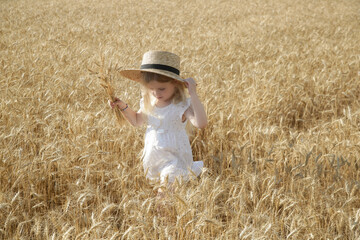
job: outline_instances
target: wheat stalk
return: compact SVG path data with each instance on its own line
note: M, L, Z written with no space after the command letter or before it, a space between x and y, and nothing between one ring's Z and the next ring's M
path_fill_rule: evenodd
M100 58L100 64L95 63L99 67L98 71L93 71L95 70L88 69L90 72L94 74L94 73L98 75L100 86L102 86L107 95L109 100L113 102L116 100L114 89L111 84L112 77L111 74L112 69L112 65L111 63L109 68L105 68L105 59L103 55L101 55ZM119 124L122 125L126 122L119 108L115 107L114 109L113 107L113 111Z

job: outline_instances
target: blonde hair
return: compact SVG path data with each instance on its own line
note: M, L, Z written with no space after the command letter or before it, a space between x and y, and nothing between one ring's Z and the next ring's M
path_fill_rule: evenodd
M169 82L173 83L175 86L175 90L174 94L172 98L172 103L176 104L181 102L185 102L186 100L186 96L185 87L183 83L177 80L156 73L146 72L142 72L142 78L141 83L142 87L143 105L144 103L143 110L145 114L147 114L151 112L153 110L154 106L152 103L151 98L152 97L150 92L146 85L152 81L157 81L162 83Z

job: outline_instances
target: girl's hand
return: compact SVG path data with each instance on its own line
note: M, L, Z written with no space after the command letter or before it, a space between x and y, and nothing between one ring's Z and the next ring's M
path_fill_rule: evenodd
M122 109L126 107L126 103L125 103L118 98L115 98L115 100L113 103L110 99L108 102L109 106L113 109L116 105L119 109Z
M192 78L186 78L188 79L184 79L185 84L189 91L189 93L190 95L195 94L196 94L196 87L197 85L194 79Z

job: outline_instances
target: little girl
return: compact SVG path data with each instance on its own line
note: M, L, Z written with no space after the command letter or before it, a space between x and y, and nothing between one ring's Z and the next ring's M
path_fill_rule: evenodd
M140 69L123 70L119 73L126 78L142 83L142 94L143 98L140 101L140 110L136 112L129 108L127 104L118 98L114 102L110 102L111 108L118 107L127 121L132 125L136 127L147 123L144 148L142 157L144 170L148 179L171 183L177 178L187 179L192 175L190 170L197 176L201 173L203 166L203 162L199 161L193 162L193 158L190 143L185 128L188 119L195 127L204 128L207 124L207 117L204 108L197 95L196 90L196 83L192 78L184 79L180 78L180 58L176 55L172 53L163 51L149 51L144 54ZM190 98L186 98L185 87L188 88Z

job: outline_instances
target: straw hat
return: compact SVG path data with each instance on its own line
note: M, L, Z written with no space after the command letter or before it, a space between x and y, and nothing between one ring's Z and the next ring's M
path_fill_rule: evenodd
M135 69L121 70L120 73L123 76L129 79L136 81L140 81L142 77L140 72L148 72L155 73L166 76L179 81L184 82L184 81L180 76L180 57L173 53L168 52L164 51L147 51L143 56L142 62L140 68L141 69Z

